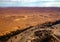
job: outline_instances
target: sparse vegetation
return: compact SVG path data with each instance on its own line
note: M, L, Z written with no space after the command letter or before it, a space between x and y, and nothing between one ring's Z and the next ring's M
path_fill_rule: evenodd
M41 28L48 27L52 27L53 25L60 24L60 20L57 20L53 22L46 22L42 24L37 24L40 25Z
M26 7L25 8L23 7L23 8L20 8L19 7L18 8L16 7L16 8L15 7L14 8L13 7L12 8L9 7L9 8L0 8L0 34L2 34L2 36L0 36L0 42L6 42L9 38L18 34L19 34L24 31L28 29L36 26L36 28L46 28L46 27L52 27L53 25L60 24L60 20L59 19L60 19L60 8L53 8L51 7L51 8L49 7L49 8L48 7L47 8L44 8L44 7L35 7L34 9L32 6L31 8L26 8ZM54 20L57 20L57 21L54 21ZM17 26L19 26L19 28ZM29 28L28 26L30 26ZM4 34L6 34L5 36ZM17 38L16 36L15 38ZM12 42L12 39L11 42ZM7 33L7 32L9 32ZM38 25L37 25L38 24ZM15 28L16 27L16 28ZM21 27L21 28L20 27ZM26 27L26 28L25 27ZM27 27L28 27L28 28ZM4 29L5 28L5 29ZM18 29L19 29L19 30Z
M2 42L7 40L11 37L20 33L28 29L34 27L32 26L29 27L23 30L19 30L13 31L9 34L8 34L1 36L0 37L0 41L2 41ZM44 23L40 25L36 25L39 26L41 27L39 28L44 27L42 28L49 27L50 27L57 24L60 24L60 20L57 20L57 21Z
M18 34L28 29L34 27L32 26L28 27L27 28L23 30L19 30L13 31L11 33L1 36L0 37L0 42L6 42L9 38Z

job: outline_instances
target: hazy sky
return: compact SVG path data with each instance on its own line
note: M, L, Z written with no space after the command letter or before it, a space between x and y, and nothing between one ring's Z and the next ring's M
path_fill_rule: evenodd
M0 0L0 7L24 7L22 6L27 7L60 7L60 0Z

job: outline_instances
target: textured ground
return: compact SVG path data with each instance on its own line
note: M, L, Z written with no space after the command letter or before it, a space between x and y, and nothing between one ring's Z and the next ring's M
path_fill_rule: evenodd
M59 27L60 29L60 20L58 24L56 21L57 24L54 23L54 25L53 25L49 27L47 26L51 24L47 24L46 26L46 22L44 27L44 25L40 26L42 25L37 25L29 29L28 29L21 33L17 35L10 38L7 42L60 42L60 32L59 34L60 30ZM52 24L53 24L53 23L52 23Z
M60 18L60 8L0 8L0 35L5 35L6 33L10 33L12 31L16 31L14 30L20 29L21 30L26 28L24 27L34 26L38 24L39 24L50 21L53 22L51 21L59 20Z

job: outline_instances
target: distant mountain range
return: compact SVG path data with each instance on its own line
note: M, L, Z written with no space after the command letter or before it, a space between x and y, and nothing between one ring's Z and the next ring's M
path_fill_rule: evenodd
M60 12L60 7L3 7L5 8L0 7L0 14L11 13L20 13L18 14L23 13L27 13L40 12Z

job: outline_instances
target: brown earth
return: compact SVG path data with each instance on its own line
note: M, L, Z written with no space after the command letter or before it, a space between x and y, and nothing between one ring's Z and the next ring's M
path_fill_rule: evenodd
M41 24L49 21L53 22L51 21L59 20L60 18L60 8L40 8L34 7L36 8L30 8L32 7L28 8L27 7L25 8L16 8L18 7L14 8L13 7L11 8L0 8L0 35L5 35L6 33L10 33L12 31L16 31L14 30L20 29L21 30L26 28L24 27L34 26L38 24Z

